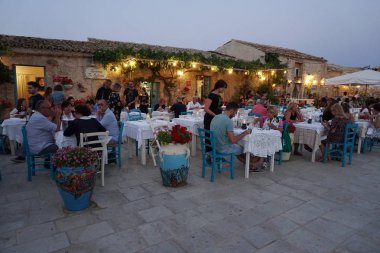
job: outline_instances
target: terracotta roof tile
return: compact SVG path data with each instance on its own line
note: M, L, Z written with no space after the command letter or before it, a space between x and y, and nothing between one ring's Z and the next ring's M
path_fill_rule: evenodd
M267 45L254 43L240 40L236 40L234 39L230 41L233 41L249 46L256 48L266 53L275 53L281 56L292 58L306 59L311 60L327 62L323 57L319 57L299 52L293 49L284 48L282 47L278 47Z
M191 49L171 47L167 47L155 45L142 44L107 40L92 38L88 38L88 41L61 40L55 39L51 39L31 37L20 36L2 35L0 33L0 43L10 48L39 49L43 50L64 51L69 52L90 53L90 54L100 49L114 49L122 45L130 47L135 47L136 49L145 48L150 48L153 50L160 50L172 52L177 52L200 53L206 57L210 57L212 55L217 55L223 58L235 58L230 56L220 54L216 52L210 51L204 51L195 49Z

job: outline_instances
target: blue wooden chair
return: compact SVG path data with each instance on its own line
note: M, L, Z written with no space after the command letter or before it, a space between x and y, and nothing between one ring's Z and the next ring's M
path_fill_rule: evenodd
M364 153L368 151L371 152L373 147L378 148L380 148L380 139L368 137L365 137L363 143L362 148L362 152Z
M120 168L121 166L121 153L122 135L124 127L124 123L122 122L118 122L119 127L119 131L118 140L117 146L111 147L108 151L108 162L115 162Z
M23 145L24 151L26 159L27 171L27 177L28 181L32 181L32 176L35 176L36 166L41 166L44 168L46 161L44 159L48 157L50 162L49 163L49 167L51 178L54 179L54 170L52 162L52 154L50 154L42 156L36 155L31 153L29 147L27 135L27 131L25 126L22 127Z
M7 143L8 137L5 135L0 134L0 153L5 154L7 154L7 147L8 141Z
M347 152L348 152L349 160L348 164L351 165L352 159L353 150L354 150L355 139L357 131L358 126L359 125L350 123L346 125L344 135L344 141L342 142L327 143L325 149L323 162L325 163L327 160L328 155L330 155L331 159L341 159L342 163L342 167L345 167L346 163L347 156Z
M131 109L129 113L128 114L128 121L132 121L143 120L143 118L141 114L141 111L138 109Z
M210 182L214 182L216 168L220 174L223 169L223 164L229 164L230 178L234 180L234 160L235 154L233 153L225 154L227 153L218 153L216 150L214 131L206 130L207 129L198 128L199 137L202 151L202 177L205 177L206 171L206 167L210 167L212 171L211 172L211 177ZM206 158L208 154L211 158L211 164L207 163ZM206 153L206 146L211 148L212 150ZM229 160L224 159L226 156Z
M259 114L254 112L250 112L249 111L248 116L252 116L261 117L261 114Z
M191 111L184 111L186 112L181 112L180 116L181 115L191 115L194 113Z

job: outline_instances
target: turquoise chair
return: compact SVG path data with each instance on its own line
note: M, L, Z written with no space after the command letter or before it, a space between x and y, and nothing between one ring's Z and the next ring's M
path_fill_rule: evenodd
M354 148L355 140L356 135L358 126L357 124L350 123L346 125L344 135L344 140L343 142L339 142L327 143L325 149L323 162L325 163L327 160L328 155L330 155L331 159L341 159L342 163L342 167L345 167L348 154L349 161L348 164L351 165L352 160L352 156Z
M128 121L132 121L143 120L143 118L141 114L141 111L138 109L131 109L129 113L128 114Z
M261 114L259 114L254 112L250 112L249 111L248 116L252 116L261 117Z
M122 122L118 122L119 128L118 141L117 146L113 147L110 148L108 154L108 162L115 162L120 168L121 166L121 153L122 135L124 127L124 123Z
M234 161L235 153L220 153L216 152L216 148L214 131L198 128L199 137L202 151L202 177L205 177L206 171L206 167L210 167L212 169L211 173L211 177L210 182L214 182L215 174L216 168L220 174L223 169L224 164L229 164L230 178L234 180ZM211 164L206 163L206 155L211 155ZM211 148L211 151L206 152L206 146ZM229 160L224 159L226 156Z
M42 156L36 155L31 153L29 147L27 135L27 131L25 126L22 127L23 145L24 151L26 159L27 171L27 177L28 181L32 181L32 176L35 176L36 167L39 166L44 167L46 161L44 159L48 157L50 161L49 166L50 174L52 179L54 179L54 168L52 162L51 163L53 154L44 155ZM41 170L43 169L38 169Z
M252 105L248 105L243 108L246 110L252 110L254 106Z
M191 115L194 113L191 111L184 111L186 112L181 112L180 116L181 115Z

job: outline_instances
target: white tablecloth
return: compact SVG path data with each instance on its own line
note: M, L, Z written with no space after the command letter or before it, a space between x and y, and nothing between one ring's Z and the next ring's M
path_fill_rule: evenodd
M152 118L160 116L161 117L168 117L170 119L174 118L174 113L170 113L166 111L161 112L159 111L153 111L152 114Z
M366 134L368 127L372 124L369 121L361 120L357 121L355 121L355 124L358 124L358 131L357 133L358 137L364 138Z
M193 135L197 135L198 137L198 128L203 128L204 126L203 122L203 118L195 117L190 116L192 115L184 115L184 117L179 118L175 118L171 121L175 124L179 124L179 125L187 127L187 128Z
M313 122L310 124L306 122L297 122L299 123L294 123L297 132L297 128L302 129L308 129L316 131L318 134L323 132L324 130L324 126L319 122Z
M121 112L120 116L120 120L123 121L128 121L128 113L124 111L125 112ZM141 113L142 118L146 119L146 115L147 117L146 113ZM137 112L131 112L131 115L138 114L140 113Z
M297 123L294 123L296 130L294 134L294 143L305 144L312 148L313 149L312 154L311 161L314 162L316 153L319 148L322 139L326 137L326 132L324 127L321 123L317 122L312 122L310 125L306 122L301 122Z
M17 143L22 143L22 134L21 129L26 123L26 119L12 118L4 120L1 126L3 127L3 135L7 135L9 139L9 140L19 142Z
M153 137L153 133L149 122L145 120L141 120L137 121L129 121L125 122L123 131L122 136L126 136L135 140L138 142L138 146L140 149L143 140L152 139ZM171 124L166 121L160 120L155 120L156 124L158 123L162 123L162 125L169 125Z
M255 156L263 157L272 156L278 151L282 150L281 132L276 130L262 130L254 127L251 134L246 136L238 142L244 147L244 153L248 152ZM234 129L234 134L239 134L245 130L240 129Z

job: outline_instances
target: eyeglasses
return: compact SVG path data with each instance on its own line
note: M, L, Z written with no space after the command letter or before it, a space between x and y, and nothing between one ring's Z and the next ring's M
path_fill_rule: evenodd
M105 104L96 104L99 106L105 106Z

